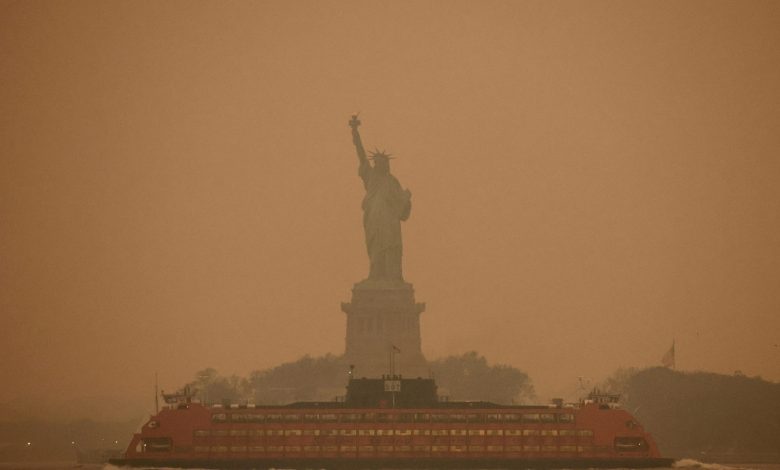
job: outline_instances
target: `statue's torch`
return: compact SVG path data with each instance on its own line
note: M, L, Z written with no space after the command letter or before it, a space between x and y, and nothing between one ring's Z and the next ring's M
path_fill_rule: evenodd
M357 114L353 114L351 119L349 122L350 127L354 130L358 129L357 128L361 123L361 122L358 118L359 113L355 113Z

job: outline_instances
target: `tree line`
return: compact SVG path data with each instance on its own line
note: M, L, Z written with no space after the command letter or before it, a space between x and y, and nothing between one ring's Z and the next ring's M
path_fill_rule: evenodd
M313 357L307 355L298 360L267 369L253 372L247 377L221 375L212 367L197 372L194 380L187 385L196 390L199 400L209 403L231 402L236 403L247 402L276 405L300 401L328 401L344 395L348 377L348 365L342 356L329 355ZM451 356L429 362L429 369L441 391L451 400L479 400L507 404L518 404L526 402L534 397L534 388L528 375L519 369L506 365L490 365L485 357L472 351L456 356Z
M670 456L722 462L780 462L780 384L764 380L760 377L747 377L737 371L733 376L703 372L684 372L658 367L646 369L620 369L604 383L604 388L611 392L620 393L625 407L652 433L663 453Z

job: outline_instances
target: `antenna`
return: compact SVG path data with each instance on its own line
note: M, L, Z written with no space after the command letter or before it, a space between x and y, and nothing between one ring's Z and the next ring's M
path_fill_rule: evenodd
M155 414L159 414L159 401L158 382L158 374L159 373L155 372Z

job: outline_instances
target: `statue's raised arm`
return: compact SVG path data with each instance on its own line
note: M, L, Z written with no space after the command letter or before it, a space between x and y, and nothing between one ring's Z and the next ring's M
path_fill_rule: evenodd
M349 124L352 130L353 142L356 148L357 153L359 160L361 164L368 164L367 156L364 148L362 142L358 129L358 128L362 122L358 119L358 114L354 114L349 122Z

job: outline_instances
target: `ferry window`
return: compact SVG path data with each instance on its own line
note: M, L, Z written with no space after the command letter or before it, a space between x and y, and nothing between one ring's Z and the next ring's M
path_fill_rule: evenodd
M241 436L245 436L247 435L247 431L245 430L241 430L233 429L235 430L230 430L229 435L235 437Z
M228 448L227 446L212 446L211 448L211 452L227 452Z
M284 431L280 429L275 430L273 429L269 430L267 430L266 433L267 436L282 436L284 435Z
M251 436L261 437L265 435L265 431L261 429L256 429L254 430L250 430L248 431L248 435Z
M435 429L430 431L433 436L445 436L449 434L447 430Z
M248 448L250 452L265 452L265 447L263 446L252 446Z
M522 435L525 436L537 436L540 434L539 430L535 429L525 429L522 431Z
M284 446L284 450L286 451L293 452L299 452L301 451L301 447L299 446Z
M287 436L300 436L302 433L303 432L299 429L288 429L284 431L284 435Z
M281 414L269 414L267 415L266 416L266 421L269 422L282 422L283 419Z
M267 446L266 448L268 452L282 452L284 448L283 446Z
M395 430L395 435L398 436L408 436L412 434L412 431L408 429L399 429Z
M558 449L562 452L576 452L577 448L576 446L566 445L561 445Z
M467 430L463 429L451 429L450 431L450 435L453 436L463 436L467 435Z
M431 421L434 422L448 422L450 417L446 414L431 414Z
M398 421L401 422L413 422L414 420L414 414L408 413L403 413L398 415Z
M373 452L375 449L373 445L362 445L358 447L359 452Z
M468 430L468 435L471 436L484 436L485 434L485 430L477 429L472 429Z
M304 414L303 417L304 420L308 422L314 422L318 421L318 415L316 414Z
M194 432L194 436L197 437L206 437L210 435L210 431L208 430L195 430Z
M397 445L399 446L395 446L395 450L401 452L407 452L411 451L411 446L407 445Z
M360 429L359 431L359 435L362 436L371 436L375 435L375 430L371 429Z
M558 431L557 430L553 430L545 429L543 430L541 430L541 435L544 436L556 436L558 435Z
M245 446L231 446L230 449L231 452L245 452L247 451L247 447Z
M577 432L578 436L582 436L587 437L593 436L593 431L591 430L578 430Z
M499 436L503 435L503 430L497 429L491 429L486 431L487 435L492 436Z
M574 415L568 413L558 414L558 421L562 423L573 423L574 421Z
M423 435L427 436L431 434L431 431L427 429L422 430L420 429L415 429L412 434L416 436Z
M319 451L319 446L315 446L309 445L310 446L305 446L303 447L304 451L309 452L315 452Z
M216 429L218 430L213 430L211 431L211 435L217 437L223 437L228 435L228 430L222 429Z
M415 422L429 422L430 420L430 415L426 413L415 413L414 418Z
M491 445L487 446L487 451L490 452L499 452L503 451L503 446L497 445Z
M361 420L364 422L375 422L376 420L376 414L374 413L363 413L362 416Z
M288 415L284 415L284 421L289 422L296 422L300 421L300 417L301 418L299 414L286 414Z
M485 422L485 416L481 414L468 414L466 417L468 422L471 423L480 423Z
M350 413L346 414L342 414L340 417L342 422L355 422L360 421L361 417L361 415L356 413Z
M540 420L540 415L538 414L523 414L521 420L521 422L539 422Z
M419 445L415 446L413 446L413 450L416 452L428 452L431 450L431 446Z
M464 445L457 445L453 446L450 446L450 451L453 452L463 452L466 450L466 446Z
M499 414L487 414L486 418L488 422L500 422L501 420L501 415Z
M516 429L508 429L504 431L505 435L510 436L518 436L522 435L522 430Z
M212 415L212 421L215 422L225 422L227 419L227 415L224 413L217 413Z
M506 413L508 414L504 414L501 416L504 422L516 422L520 420L520 415L513 413Z
M318 436L320 433L321 432L317 429L304 429L303 431L303 435L306 436Z
M560 430L559 433L560 436L575 436L577 435L577 431L575 430Z
M171 438L162 437L160 438L147 438L143 440L143 452L171 452L172 442Z
M539 415L540 417L540 421L543 422L547 423L551 423L556 421L555 416L555 414L552 414L544 413Z
M480 445L472 445L468 447L469 452L470 451L476 451L481 452L485 450L485 447Z
M468 417L464 414L453 414L451 415L450 416L450 421L453 422L466 422Z
M391 429L377 429L376 431L376 435L381 436L392 436L393 434L393 430Z
M208 452L209 452L209 447L207 446L195 446L194 451L199 453Z
M506 449L509 452L518 452L523 450L522 446L516 445L509 445L511 446L507 446Z
M354 429L341 429L340 431L340 435L343 436L355 436L357 433L358 432Z
M647 449L647 443L644 438L640 437L616 437L614 440L614 446L615 450L620 451L642 451Z
M523 451L529 452L529 451L533 452L534 451L539 451L540 449L541 448L537 445L523 445Z
M437 445L433 445L435 446L432 446L432 451L435 452L441 452L448 451L448 446Z
M351 446L345 445L340 447L340 451L343 452L355 452L357 451L357 447L355 446Z
M546 446L542 446L542 451L551 452L553 452L557 450L557 448L556 446L548 445L544 445Z
M338 416L335 414L321 414L320 416L320 420L324 422L334 422L338 421Z
M340 430L334 429L323 429L325 430L321 430L321 435L326 436L337 436L339 431Z
M335 446L329 445L327 446L323 446L321 447L322 451L327 452L334 452L338 451L338 446Z
M244 414L234 413L230 415L230 420L234 422L244 422L246 421L245 416Z
M396 416L392 414L384 413L377 413L377 421L380 422L391 422L395 421Z
M577 451L580 452L591 452L592 450L592 446L577 446Z
M393 450L393 446L391 445L379 445L381 446L377 446L377 447L380 452L392 452Z
M249 414L245 415L245 418L247 422L252 422L259 423L264 422L264 420L265 416L263 415L252 413L254 414Z

